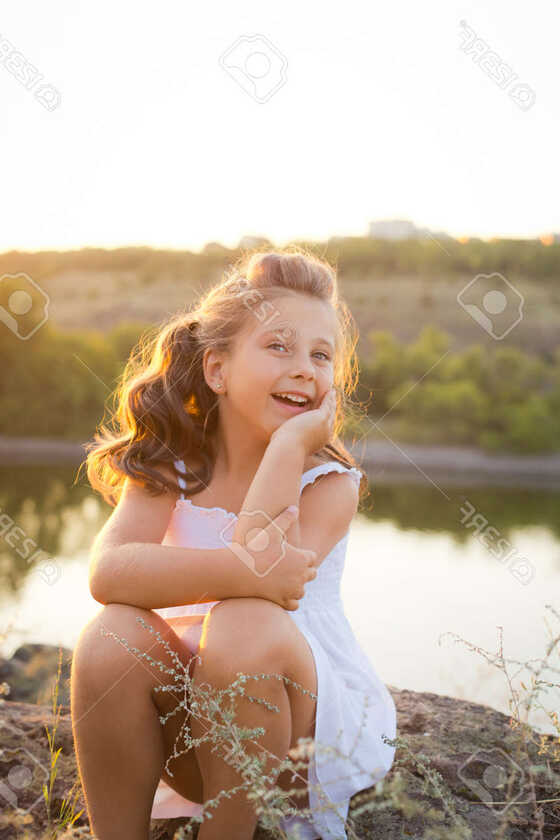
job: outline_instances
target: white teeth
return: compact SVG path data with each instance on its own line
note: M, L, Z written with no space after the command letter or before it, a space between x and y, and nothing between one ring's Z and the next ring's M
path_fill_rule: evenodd
M294 395L290 393L279 393L274 396L285 397L299 404L305 404L307 401L307 399L298 395Z

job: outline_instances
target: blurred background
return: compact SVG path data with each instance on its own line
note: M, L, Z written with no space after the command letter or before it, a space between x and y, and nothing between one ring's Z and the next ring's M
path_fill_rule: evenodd
M192 9L173 1L157 9L130 3L89 5L75 0L50 9L7 4L0 34L0 73L3 213L0 229L0 608L0 679L11 685L12 699L44 700L48 690L40 667L23 668L61 644L69 655L85 622L101 608L88 592L88 548L111 510L86 483L83 448L101 421L131 349L142 333L195 301L241 253L256 248L298 243L336 264L342 294L359 328L360 378L354 398L363 410L345 424L344 440L370 477L370 495L352 523L343 592L348 620L382 679L393 686L469 699L509 712L510 687L502 672L469 646L497 654L503 632L503 655L519 662L537 661L558 629L560 562L560 231L557 154L560 107L551 65L560 11L539 0L528 9L500 2L414 4L400 0L387 7L352 1L342 9L313 2L268 9L254 2ZM553 732L548 714L535 710L529 722ZM513 685L530 682L530 671L513 667ZM558 694L550 691L543 704L560 712Z

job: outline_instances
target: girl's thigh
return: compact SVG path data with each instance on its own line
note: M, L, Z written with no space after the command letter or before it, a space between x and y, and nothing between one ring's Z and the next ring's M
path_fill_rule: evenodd
M288 665L289 671L286 675L298 685L294 686L290 684L286 686L292 711L292 732L290 744L290 748L296 747L300 738L313 738L315 734L316 701L318 682L314 656L307 640L295 623L287 616L289 623L295 630L291 661L293 669Z
M293 687L288 684L287 688L292 710L292 733L290 748L294 750L298 745L298 739L313 739L315 735L315 725L317 701L301 691L299 687ZM303 745L297 752L293 759L295 770L288 769L279 775L278 785L285 790L298 791L291 796L291 804L298 808L309 808L308 783L308 774L307 769L309 758L309 753ZM298 641L298 654L296 658L297 668L299 672L299 679L294 679L300 685L317 696L318 680L314 657L308 641L292 619L288 616L290 622L296 629L296 637Z
M112 695L117 703L126 703L127 693L148 691L157 712L162 716L173 710L183 700L183 694L177 687L172 674L167 674L161 667L177 669L180 673L192 667L193 647L183 638L177 635L169 623L153 611L125 604L111 603L102 608L82 630L74 652L72 667L72 677L74 681L84 680L84 689L94 697ZM196 802L201 790L201 780L194 749L169 763L174 777L164 772L161 777L181 795ZM179 708L176 714L161 725L165 762L172 753L175 741L187 717L186 710ZM154 635L154 631L159 633L173 655L166 648ZM173 685L173 691L165 692L158 690L164 685Z

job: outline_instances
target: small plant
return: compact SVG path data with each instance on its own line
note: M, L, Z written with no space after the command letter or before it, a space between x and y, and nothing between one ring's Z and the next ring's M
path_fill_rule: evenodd
M52 693L52 710L54 718L54 725L51 733L45 723L45 728L49 747L50 763L50 770L48 783L43 785L42 789L47 811L47 829L43 836L45 840L54 840L64 830L71 828L84 811L75 811L77 800L80 794L80 784L78 780L74 782L69 792L61 801L58 815L53 816L53 793L57 772L57 764L62 747L55 749L55 739L60 717L60 706L58 702L59 687L61 674L62 649L59 648L58 668L55 682Z
M51 731L46 723L45 728L49 747L50 763L47 782L42 785L42 793L46 808L46 823L39 836L34 828L35 820L31 813L22 812L16 807L6 814L0 812L0 829L10 827L17 829L18 840L29 840L40 836L40 840L54 840L64 834L65 840L73 840L79 837L89 840L94 840L88 829L75 827L75 823L85 810L75 811L81 788L79 779L75 780L69 791L60 804L58 814L53 814L53 792L58 770L57 765L62 747L55 748L56 734L60 718L61 706L58 701L62 659L62 649L59 648L58 668L52 692L52 709L55 722ZM1 696L10 694L10 686L5 682L0 685L0 702L4 702Z

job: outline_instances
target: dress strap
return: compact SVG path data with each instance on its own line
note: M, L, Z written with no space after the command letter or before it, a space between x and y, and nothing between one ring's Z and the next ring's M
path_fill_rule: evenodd
M174 465L178 473L186 474L186 468L183 460L179 459L174 461ZM177 480L178 486L183 490L187 489L187 485L185 479L178 475ZM184 492L181 492L180 497L181 499L185 499Z
M335 471L341 473L347 473L351 475L359 488L362 477L362 473L356 467L346 467L336 461L331 461L316 466L302 474L300 493L307 484L313 483L318 476Z

